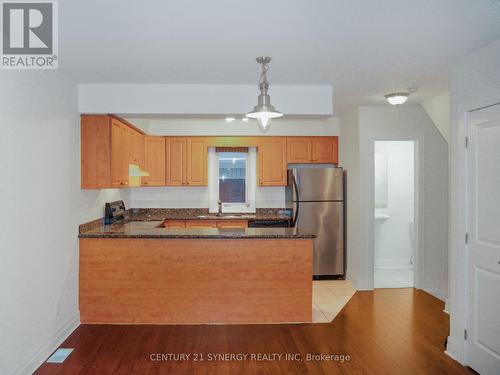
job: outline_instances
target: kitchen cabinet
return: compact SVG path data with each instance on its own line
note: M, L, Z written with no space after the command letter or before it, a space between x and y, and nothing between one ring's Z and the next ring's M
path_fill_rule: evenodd
M186 228L217 228L217 224L218 224L216 220L187 220L186 223Z
M128 187L128 167L130 163L142 166L144 158L144 134L124 120L112 115L82 115L81 120L81 189L101 189L114 187Z
M166 153L165 138L158 136L145 136L144 139L145 156L144 165L144 170L150 174L142 178L142 184L145 186L164 186L166 182L166 172L165 155Z
M286 137L261 137L258 146L258 166L259 186L285 186L287 183L287 172L286 149Z
M205 138L201 137L167 137L166 142L166 185L173 186L208 186L208 150Z
M287 163L307 163L338 164L338 137L333 136L331 137L287 137Z
M287 137L287 163L308 163L312 161L312 144L311 137Z
M186 228L186 224L185 220L165 220L162 224L163 227L166 228L176 229L181 228Z
M338 164L338 137L312 137L312 158L314 163L325 163Z
M162 224L163 227L168 228L227 228L248 228L248 220L185 220L170 220L166 219Z
M208 150L205 139L201 137L191 137L187 139L186 175L187 179L187 185L194 186L204 186L208 185Z
M244 220L219 220L217 224L218 228L224 228L228 229L233 228L247 228L248 226L248 221Z

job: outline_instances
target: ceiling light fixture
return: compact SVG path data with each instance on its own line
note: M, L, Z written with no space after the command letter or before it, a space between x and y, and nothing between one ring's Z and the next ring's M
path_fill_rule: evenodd
M244 116L241 120L244 122L248 122L249 120L249 118L245 117Z
M263 56L256 58L257 63L262 64L262 70L259 81L260 94L258 97L258 103L251 112L247 113L246 116L250 118L254 118L258 120L258 124L262 131L268 130L271 118L278 118L283 116L283 114L275 109L271 104L270 97L268 93L269 85L267 78L267 73L271 59L271 57L266 57Z
M233 117L226 117L225 120L227 122L231 122L235 120L235 118Z
M407 100L410 94L411 93L405 92L401 92L399 93L393 93L385 95L386 100L392 105L399 105L404 104Z

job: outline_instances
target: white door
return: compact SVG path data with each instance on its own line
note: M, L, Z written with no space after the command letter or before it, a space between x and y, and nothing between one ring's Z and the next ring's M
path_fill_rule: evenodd
M469 138L468 159L467 195L468 203L468 224L469 240L467 250L468 307L467 336L467 364L482 375L495 374L500 374L500 104L487 108L472 112L468 115L468 134Z

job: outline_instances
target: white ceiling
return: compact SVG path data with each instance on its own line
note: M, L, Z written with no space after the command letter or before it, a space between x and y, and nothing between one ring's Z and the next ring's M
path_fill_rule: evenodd
M332 84L334 88L334 107L337 114L357 105L384 105L383 94L412 87L420 89L408 102L414 104L447 90L447 67L458 59L500 37L500 0L323 0L319 1L307 0L249 0L245 1L223 0L152 0L148 1L100 0L70 1L60 1L60 68L70 74L80 83L189 83L240 84L257 83L260 68L254 60L257 55L269 55L273 57L269 74L271 84Z

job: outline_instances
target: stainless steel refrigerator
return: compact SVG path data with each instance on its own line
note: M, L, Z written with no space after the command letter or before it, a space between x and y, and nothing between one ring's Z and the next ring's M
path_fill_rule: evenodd
M293 209L293 225L309 232L315 233L317 237L314 241L313 268L313 275L317 278L323 277L344 275L344 191L343 168L295 168L288 170L288 185L286 191L287 207Z

